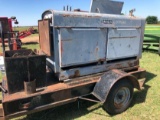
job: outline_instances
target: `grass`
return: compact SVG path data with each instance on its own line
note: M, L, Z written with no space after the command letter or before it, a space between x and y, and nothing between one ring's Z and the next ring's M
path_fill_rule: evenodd
M160 25L159 24L157 25L146 25L145 30L145 34L151 34L156 35L160 35Z
M22 49L30 49L34 50L35 49L39 49L39 44L24 44L23 46L22 44Z
M151 34L156 35L160 35L160 30L159 29L157 30L145 30L145 34Z

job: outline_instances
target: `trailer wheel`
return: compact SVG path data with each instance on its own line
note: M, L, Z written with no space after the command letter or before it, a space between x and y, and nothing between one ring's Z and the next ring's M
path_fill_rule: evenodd
M106 100L103 105L104 110L108 112L111 115L113 115L121 113L125 111L129 106L132 100L133 96L133 87L132 83L128 82L130 81L125 80L121 80L115 84L111 89L109 94Z

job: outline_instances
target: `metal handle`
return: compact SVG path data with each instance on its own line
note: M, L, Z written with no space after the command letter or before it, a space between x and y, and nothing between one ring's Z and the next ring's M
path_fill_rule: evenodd
M1 84L0 87L0 88L2 92L7 93L7 89L6 91L2 86Z
M112 27L115 29L140 29L142 27L138 26L133 27L131 26L124 26L120 27Z

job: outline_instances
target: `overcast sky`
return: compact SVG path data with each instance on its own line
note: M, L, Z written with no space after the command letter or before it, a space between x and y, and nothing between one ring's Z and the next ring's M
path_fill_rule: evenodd
M75 9L76 8L82 8L80 9L89 11L90 7L91 0L0 0L0 17L7 17L16 16L19 22L19 25L22 26L28 26L37 25L37 21L41 18L42 11L43 12L48 9L63 10L63 6L64 6L68 5ZM119 0L124 2L124 6L122 12L126 14L128 14L129 10L133 9L134 8L136 9L135 16L147 17L149 15L153 15L158 17L160 21L160 0Z

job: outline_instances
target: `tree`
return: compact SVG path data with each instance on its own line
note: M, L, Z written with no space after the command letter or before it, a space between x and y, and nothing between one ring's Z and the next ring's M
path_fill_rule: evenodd
M146 19L147 24L157 24L158 22L158 18L155 16L148 16Z

